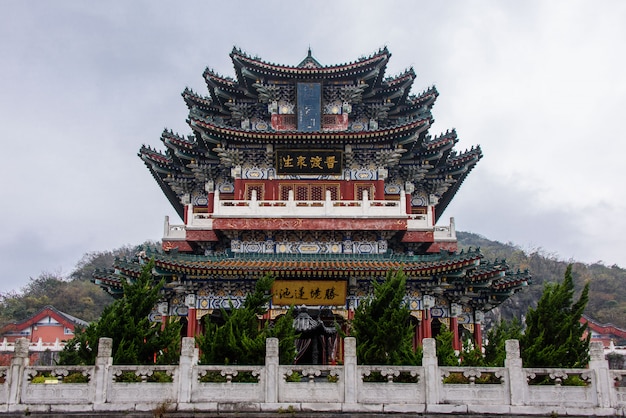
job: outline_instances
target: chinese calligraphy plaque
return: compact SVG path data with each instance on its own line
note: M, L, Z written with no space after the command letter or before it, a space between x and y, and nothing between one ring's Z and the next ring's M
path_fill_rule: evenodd
M276 150L276 168L277 174L306 174L337 175L342 173L342 152L335 150Z
M347 285L345 281L318 281L296 280L276 280L273 285L272 290L272 303L275 305L331 305L336 306L341 305L345 305L346 301Z

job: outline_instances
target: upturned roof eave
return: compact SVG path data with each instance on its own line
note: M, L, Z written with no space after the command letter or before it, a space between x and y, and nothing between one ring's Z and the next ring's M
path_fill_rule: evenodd
M378 142L380 139L386 141L396 139L398 135L409 136L415 133L424 127L428 127L430 123L430 119L426 117L403 124L377 130L357 131L320 131L312 132L290 131L256 131L240 129L234 127L220 126L190 115L190 122L213 134L244 142L249 141L286 140L343 140L347 141L372 140Z
M357 73L369 71L373 68L377 68L384 69L391 55L385 47L369 57L349 63L308 68L270 63L257 58L251 57L234 47L230 55L239 78L242 77L241 72L242 68L246 68L248 71L257 72L260 78L274 77L275 78L286 78L290 79L297 78L309 79L324 78L353 78Z

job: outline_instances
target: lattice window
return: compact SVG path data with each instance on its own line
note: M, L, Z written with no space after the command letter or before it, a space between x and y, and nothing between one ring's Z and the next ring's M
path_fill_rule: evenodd
M343 117L340 115L323 115L322 118L322 122L323 126L336 125L342 122L343 122Z
M311 186L310 193L311 200L316 201L324 200L324 190L322 186Z
M264 198L265 188L263 184L246 184L245 187L245 192L246 200L251 200L252 198L252 191L255 190L256 192L257 200L264 200Z
M294 190L294 186L291 184L281 184L279 187L280 200L281 200L285 201L289 199L289 191Z
M309 189L308 185L297 185L296 187L295 198L296 200L300 200L304 201L309 200Z
M330 191L331 196L331 200L339 200L340 192L340 188L339 183L325 183L317 182L313 184L297 183L283 183L279 184L279 195L281 200L288 200L288 196L289 190L294 190L294 199L304 201L323 201L326 197L326 191Z
M362 200L363 198L363 192L367 190L368 200L372 200L374 197L374 188L373 184L358 184L356 185L355 186L355 199L358 200Z
M339 186L340 185L337 184L333 185L324 185L324 191L330 191L330 196L331 200L339 200ZM325 194L327 193L324 193L324 200L325 198Z

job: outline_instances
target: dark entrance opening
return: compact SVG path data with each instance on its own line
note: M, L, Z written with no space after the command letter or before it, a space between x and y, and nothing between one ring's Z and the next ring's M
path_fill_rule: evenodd
M299 337L296 341L296 346L297 352L295 360L295 364L330 364L335 360L337 352L337 330L335 326L335 317L329 309L309 309L302 307L296 311L296 316L294 320L294 328Z

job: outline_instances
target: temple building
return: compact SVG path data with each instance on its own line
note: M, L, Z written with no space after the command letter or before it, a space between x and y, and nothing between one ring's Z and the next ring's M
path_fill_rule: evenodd
M456 349L467 336L480 343L482 315L528 284L529 272L512 272L504 262L487 262L478 250L458 251L454 219L443 221L442 215L468 174L482 157L480 146L456 152L457 134L453 129L434 136L429 132L434 121L431 111L439 93L433 86L413 95L410 91L416 75L412 68L389 78L385 73L391 54L386 48L352 62L338 65L322 65L309 53L295 66L270 63L234 48L230 54L236 77L226 77L208 69L203 72L209 95L185 89L182 95L189 110L188 123L192 132L185 137L166 129L161 136L162 150L143 145L138 154L182 220L176 223L166 218L161 249L145 249L136 259L117 260L114 272L96 272L95 281L112 294L121 293L121 280L138 276L142 262L154 257L156 274L167 280L156 318L178 317L187 322L187 336L200 332L200 317L241 303L261 275L272 274L275 278L268 318L272 320L294 304L312 319L310 329L327 329L335 321L345 325L362 299L372 294L372 280L382 280L389 270L402 269L407 276L406 301L416 325L415 344L435 335L443 324L454 332Z

